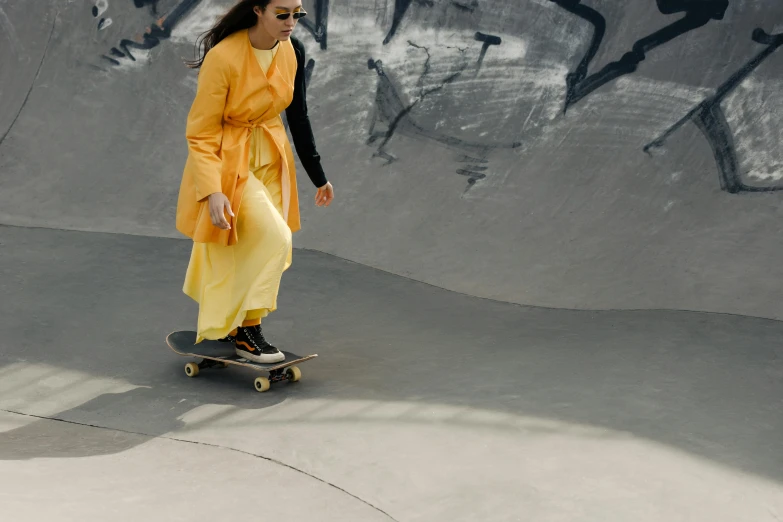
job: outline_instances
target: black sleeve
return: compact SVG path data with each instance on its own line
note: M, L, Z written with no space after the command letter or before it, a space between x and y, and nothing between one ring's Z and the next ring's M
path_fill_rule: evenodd
M328 182L320 162L320 156L316 149L315 141L308 115L306 100L305 69L305 54L303 44L292 36L291 40L294 47L297 59L297 68L295 80L293 99L291 103L286 109L286 117L297 154L308 176L316 187L322 187Z

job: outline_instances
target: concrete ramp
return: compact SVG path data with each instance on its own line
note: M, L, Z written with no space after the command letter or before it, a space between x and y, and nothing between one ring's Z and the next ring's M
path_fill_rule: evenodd
M325 210L312 206L313 189L301 170L300 181L304 230L295 237L296 246L315 249L466 294L525 304L582 309L675 308L783 318L782 251L783 118L783 4L775 0L640 0L632 2L544 0L357 0L349 2L307 0L308 22L297 29L312 61L309 100L319 148L337 192L336 204ZM176 196L186 153L183 128L197 78L181 61L192 56L194 40L231 2L200 0L41 2L0 2L0 224L173 237Z
M195 328L199 306L181 291L191 245L174 230L175 201L186 156L185 123L197 76L183 65L197 36L230 4L224 0L0 0L0 498L3 520L256 520L260 513L283 513L293 520L427 522L598 520L608 522L783 521L783 322L783 310L781 209L783 166L783 2L775 0L304 0L310 15L297 32L307 46L310 108L320 149L338 197L330 209L315 208L307 176L300 171L304 231L295 236L294 264L284 277L277 311L263 324L266 337L282 349L320 355L302 368L305 378L258 395L252 383L258 374L237 369L205 370L192 380L182 369L187 361L164 346L167 333ZM249 482L263 495L220 502Z

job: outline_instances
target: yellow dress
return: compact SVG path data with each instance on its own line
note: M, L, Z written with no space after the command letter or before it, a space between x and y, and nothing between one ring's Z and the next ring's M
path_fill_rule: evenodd
M237 235L242 239L236 244L228 246L212 242L194 242L184 284L183 291L200 304L197 327L197 342L207 339L219 339L235 331L237 327L259 324L263 318L277 309L277 297L283 272L290 267L292 260L292 231L283 216L282 175L282 159L277 148L261 128L254 128L251 137L249 167L250 172L239 212L235 208ZM279 48L278 44L271 50L252 49L260 66L266 73Z

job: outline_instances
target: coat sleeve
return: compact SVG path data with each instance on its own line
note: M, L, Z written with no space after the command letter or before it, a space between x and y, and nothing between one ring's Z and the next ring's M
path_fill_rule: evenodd
M297 66L295 78L293 98L291 103L286 110L286 117L297 154L312 183L319 188L327 184L327 179L321 164L308 114L306 99L305 64L305 52L303 44L292 36L291 40L295 50L297 59Z
M223 117L229 86L229 65L211 49L206 55L199 72L197 92L188 116L186 128L186 135L196 191L196 198L200 201L213 193L222 191L221 179L222 167L222 160L219 154L223 136Z

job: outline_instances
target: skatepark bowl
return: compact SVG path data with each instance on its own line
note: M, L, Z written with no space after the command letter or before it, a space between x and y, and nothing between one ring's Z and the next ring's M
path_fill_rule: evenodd
M254 388L257 371L244 367L202 368L193 379L183 369L199 359L179 356L165 346L168 333L195 329L198 306L181 292L192 243L174 229L176 201L187 150L183 129L199 76L182 62L193 57L194 41L232 2L228 0L0 0L0 508L5 521L203 521L278 518L303 521L770 522L783 520L783 178L783 4L777 0L330 0L303 0L308 15L294 31L306 48L309 111L319 151L336 196L329 209L313 205L314 188L296 159L303 229L294 235L293 265L283 276L277 310L263 321L266 337L287 351L319 356L300 365L301 381L275 382L261 394Z

